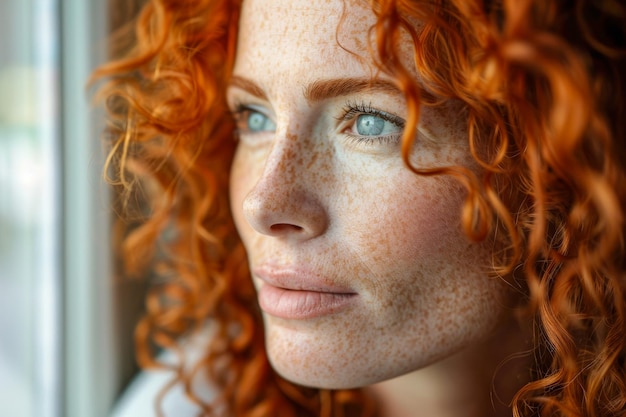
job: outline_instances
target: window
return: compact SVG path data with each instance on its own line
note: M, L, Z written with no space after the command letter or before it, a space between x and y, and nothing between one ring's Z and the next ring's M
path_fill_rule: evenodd
M55 117L55 108L59 98L56 83L58 42L54 9L55 5L52 1L25 1L14 0L0 3L1 26L0 35L4 41L0 44L0 195L0 336L0 416L58 416L61 407L60 396L61 299L59 243L61 232L58 221L61 209L58 150L59 121Z
M120 20L120 10L132 10L127 6L95 0L2 0L0 4L0 137L0 416L25 417L104 417L135 369L131 339L132 325L142 306L143 284L115 277L110 247L111 213L107 186L102 181L103 150L100 140L104 117L91 103L85 84L92 69L106 58L109 26L117 23L108 21L107 16Z

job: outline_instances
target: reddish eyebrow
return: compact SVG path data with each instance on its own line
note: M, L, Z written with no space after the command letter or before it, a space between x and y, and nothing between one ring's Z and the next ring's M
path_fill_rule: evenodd
M318 80L313 82L305 88L304 94L307 99L313 102L346 95L363 92L381 92L395 94L402 94L402 91L392 82L380 79L360 78L344 78L340 79Z
M264 91L255 83L252 81L243 77L237 76L232 76L230 80L229 87L237 87L263 100L267 100L268 98Z
M402 91L393 83L387 80L366 78L341 78L339 79L317 80L306 86L304 90L304 96L309 101L314 102L346 95L363 92L381 92L393 94L402 94ZM230 83L230 87L237 87L263 100L267 100L267 96L263 90L254 82L246 78L239 76L232 76Z

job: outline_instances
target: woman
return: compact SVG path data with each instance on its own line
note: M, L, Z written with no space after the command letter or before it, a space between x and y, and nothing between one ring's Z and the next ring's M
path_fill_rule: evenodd
M96 73L110 78L105 90L113 122L112 167L125 191L144 190L150 201L150 218L126 237L124 251L129 270L140 268L151 250L159 249L153 269L161 279L147 299L148 313L137 329L138 358L144 367L159 366L152 345L179 352L174 381L206 415L253 416L619 416L626 411L625 211L626 192L623 89L625 6L615 1L383 1L331 0L314 4L306 0L187 1L149 1L137 21L133 46L124 57ZM203 332L211 334L197 361L179 340Z

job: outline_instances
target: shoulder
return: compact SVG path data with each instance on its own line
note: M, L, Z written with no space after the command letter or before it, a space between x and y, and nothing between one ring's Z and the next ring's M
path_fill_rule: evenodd
M147 417L157 417L156 404L156 399L161 391L172 379L172 373L164 371L142 371L131 383L125 391L117 403L110 417L134 417L138 416ZM182 385L178 384L169 389L161 404L162 410L165 416L190 417L196 417L201 409L186 398Z
M173 371L165 370L142 370L129 384L115 405L109 417L156 417L162 415L168 417L172 416L179 417L197 417L201 411L200 407L187 398L182 384L178 383L167 389L159 407L163 414L157 413L157 398L165 387L174 379L175 375ZM185 353L188 363L193 364L201 357L209 337L208 330L180 343ZM205 400L211 400L216 393L207 382L197 378L192 382L195 393ZM161 363L176 363L176 356L170 351L164 351L158 358Z

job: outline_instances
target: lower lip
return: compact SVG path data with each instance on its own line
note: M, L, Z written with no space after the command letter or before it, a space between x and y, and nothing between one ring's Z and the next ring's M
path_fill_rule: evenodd
M264 283L259 290L258 295L259 303L262 310L268 314L279 318L288 319L309 319L334 314L346 308L356 300L356 293L341 293L323 292L300 290L290 290L277 287Z

